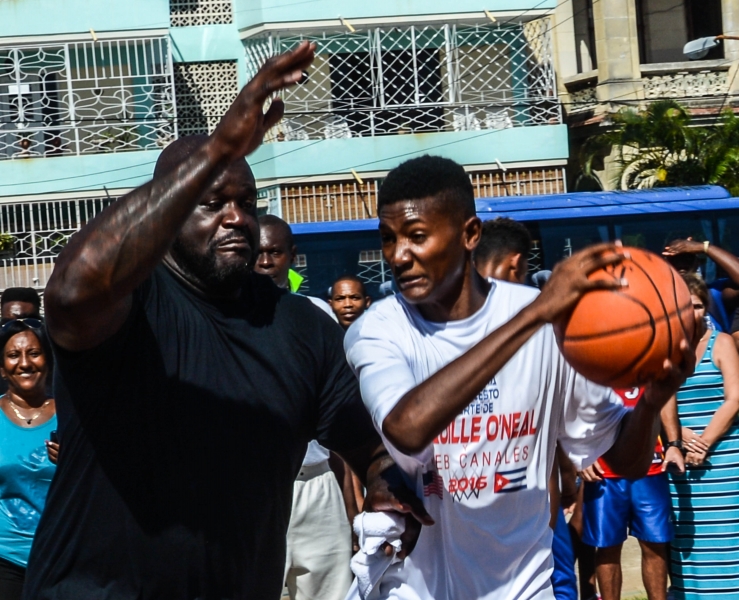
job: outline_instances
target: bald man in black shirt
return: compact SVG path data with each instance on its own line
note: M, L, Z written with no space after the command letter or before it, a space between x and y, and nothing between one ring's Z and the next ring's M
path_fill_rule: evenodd
M417 500L404 487L389 484L393 467L363 408L356 383L343 357L340 328L305 299L278 289L269 278L252 273L259 240L256 216L256 184L244 157L258 147L265 132L282 117L282 103L275 99L265 114L262 105L277 90L297 82L313 60L314 46L304 42L292 52L271 59L243 90L211 136L178 140L161 154L153 180L112 205L72 239L59 258L45 295L47 323L57 356L56 396L61 445L58 467L29 561L25 599L273 599L280 594L292 486L309 440L316 439L340 455L367 479L369 508L411 512L428 522ZM409 517L410 538L419 530Z

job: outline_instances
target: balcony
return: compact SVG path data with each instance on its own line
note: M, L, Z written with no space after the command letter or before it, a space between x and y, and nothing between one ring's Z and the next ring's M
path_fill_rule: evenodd
M649 102L665 98L674 99L689 108L716 108L722 106L726 97L730 90L729 71L731 62L723 60L646 64L640 66L643 96L636 98L631 95L623 97L611 98L599 97L598 89L598 74L597 70L587 72L563 81L570 96L567 114L573 116L594 111L600 103L613 102L615 106Z
M116 198L104 197L65 199L0 204L0 231L11 235L14 239L13 248L0 253L0 289L17 286L44 289L51 274L58 254L68 242L71 236L107 206L113 202Z
M288 50L305 38L317 43L317 56L305 82L282 93L286 118L267 135L267 142L283 142L322 139L341 139L411 134L505 129L524 126L561 124L562 120L555 89L549 18L543 18L525 23L461 25L450 24L422 26L380 27L352 33L332 30L288 35L269 33L245 39L247 70L250 78L270 56Z
M164 36L129 39L109 39L93 41L30 45L0 46L0 160L48 156L98 154L161 149L177 136L171 54L168 39Z

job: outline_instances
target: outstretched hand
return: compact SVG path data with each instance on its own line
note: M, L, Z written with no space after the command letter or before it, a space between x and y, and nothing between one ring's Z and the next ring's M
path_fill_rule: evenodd
M694 254L700 253L704 251L704 244L700 242L695 241L690 237L686 239L680 239L672 241L669 245L667 245L662 253L665 256L673 256L679 254L683 254L687 253Z
M572 310L583 295L591 290L611 290L620 289L628 285L627 281L617 277L610 278L588 279L589 275L598 270L619 263L628 256L623 250L620 243L602 243L584 249L574 254L569 258L556 265L548 282L541 294L535 302L539 305L541 315L545 322L554 322L562 317Z
M265 114L264 109L265 103L274 93L298 83L303 77L303 72L314 61L315 44L303 41L291 51L268 59L255 76L241 91L218 125L213 135L216 140L221 143L233 160L247 156L259 147L266 132L282 118L284 111L284 103L278 98L274 99Z

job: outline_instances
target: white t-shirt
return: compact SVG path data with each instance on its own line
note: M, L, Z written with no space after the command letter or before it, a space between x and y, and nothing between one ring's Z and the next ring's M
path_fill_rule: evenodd
M437 524L423 528L416 548L406 560L388 569L374 598L410 598L446 600L553 598L550 582L551 552L547 485L557 439L579 469L590 464L609 449L616 438L624 411L616 394L577 375L561 356L550 325L540 329L497 374L477 397L429 447L415 457L403 454L384 439L389 450ZM359 377L363 399L381 435L383 421L401 397L513 317L539 293L528 287L495 281L483 307L469 318L445 323L428 322L398 294L372 306L348 331L344 341L349 363Z
M309 444L302 465L307 466L315 465L328 460L330 456L329 451L318 443L315 439L309 442ZM327 302L318 298L310 296L306 296L314 305L327 314L336 322L339 323L331 308Z

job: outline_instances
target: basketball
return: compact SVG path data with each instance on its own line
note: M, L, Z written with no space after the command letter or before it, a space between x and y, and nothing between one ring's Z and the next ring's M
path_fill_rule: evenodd
M591 381L611 387L626 388L642 385L662 372L664 360L668 358L676 364L681 361L680 343L683 339L692 340L695 325L691 297L686 284L678 273L659 256L639 248L623 248L631 256L620 263L593 272L588 279L627 279L628 287L616 290L597 290L585 293L568 317L554 324L556 338L562 354L576 371Z

